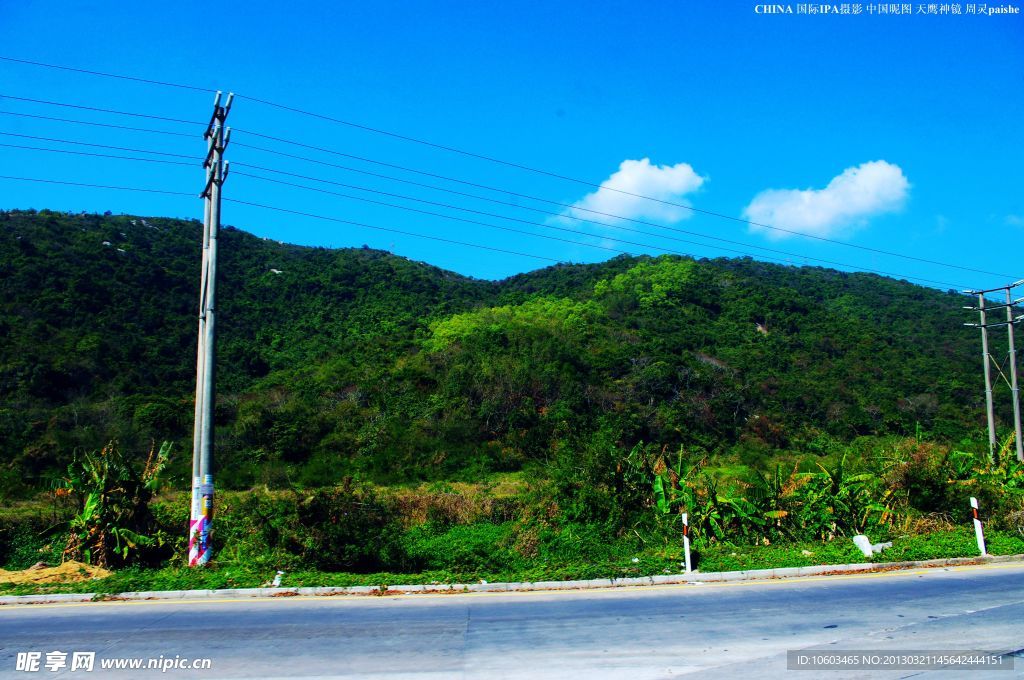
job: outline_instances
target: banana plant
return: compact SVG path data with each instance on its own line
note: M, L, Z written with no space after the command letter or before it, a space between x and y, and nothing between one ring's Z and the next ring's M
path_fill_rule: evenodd
M751 503L754 507L756 515L764 520L764 528L765 538L781 535L787 538L793 538L792 532L784 520L790 516L788 493L793 475L785 476L782 471L781 464L777 464L774 475L768 476L759 471L755 471L755 478L749 494Z
M705 462L701 460L684 473L684 453L682 447L677 454L676 465L670 468L662 457L652 468L651 486L656 510L663 515L668 515L677 512L679 507L687 507L687 500L691 498L692 494L688 493L691 482L701 470Z
M171 444L165 441L158 451L151 450L144 470L140 475L112 441L99 451L77 455L68 468L62 491L80 498L80 509L69 522L69 535L64 557L104 566L127 563L143 549L164 544L164 535L155 529L148 505L170 454Z
M794 497L795 504L798 508L797 526L805 533L809 533L820 539L829 539L839 535L848 535L863 532L871 513L884 513L887 507L873 497L873 484L877 479L870 473L851 473L846 464L845 454L830 469L818 463L820 472L799 474L802 483Z
M989 461L982 465L973 466L960 484L969 486L978 485L998 490L999 495L1024 495L1024 463L1017 461L1011 450L1015 440L1015 433L1011 432L1001 445L995 462Z

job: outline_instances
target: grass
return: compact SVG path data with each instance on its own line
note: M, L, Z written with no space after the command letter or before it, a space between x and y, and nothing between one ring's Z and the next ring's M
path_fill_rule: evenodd
M281 585L287 587L326 586L332 587L431 584L442 585L487 582L526 582L646 576L681 572L682 552L679 546L660 546L630 555L622 551L605 553L601 559L544 560L543 556L520 562L511 568L430 569L416 573L381 572L365 574L296 570L285 574ZM109 577L85 582L42 585L19 585L0 582L0 594L13 595L88 592L104 594L139 591L239 588L259 587L271 582L275 569L257 569L245 564L213 562L207 569L168 567L158 569L130 568L119 570ZM868 562L848 538L829 542L760 546L716 545L700 551L695 556L700 572L729 571ZM903 561L958 557L976 557L978 553L972 529L893 537L893 546L875 557L873 561L879 564ZM987 536L989 553L995 555L1024 554L1024 537L1016 533L992 531Z

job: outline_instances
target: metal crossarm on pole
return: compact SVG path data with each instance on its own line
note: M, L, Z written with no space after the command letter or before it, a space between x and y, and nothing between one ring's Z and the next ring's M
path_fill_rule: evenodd
M202 566L208 563L211 556L210 534L212 525L214 486L212 468L214 440L216 291L217 269L217 247L220 224L222 187L227 175L227 165L222 156L230 138L230 131L224 126L234 97L230 92L225 103L221 107L221 92L217 92L210 121L204 136L207 143L207 154L203 163L206 179L201 196L204 200L204 218L198 338L197 343L197 369L192 488L188 545L190 566Z

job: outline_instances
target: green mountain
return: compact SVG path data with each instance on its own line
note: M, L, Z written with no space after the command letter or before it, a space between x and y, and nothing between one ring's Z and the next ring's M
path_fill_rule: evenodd
M772 265L748 259L618 258L596 265L560 265L495 282L476 280L375 250L308 248L276 243L228 227L221 233L218 326L217 469L228 486L330 483L350 474L380 481L469 477L534 466L587 450L645 443L739 457L754 464L786 450L814 451L864 435L921 433L951 441L977 435L983 422L977 335L962 327L964 297L873 275ZM15 493L23 477L35 485L61 470L77 448L97 448L113 437L127 450L145 451L152 439L178 441L174 473L183 480L189 468L201 225L195 221L13 210L0 215L0 491Z

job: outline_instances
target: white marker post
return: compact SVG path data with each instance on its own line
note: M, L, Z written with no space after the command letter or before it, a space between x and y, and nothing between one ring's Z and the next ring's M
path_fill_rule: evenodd
M971 496L970 501L972 512L973 521L978 548L981 556L987 556L987 553L984 538L982 524L979 517L979 505L977 499Z
M682 523L683 541L685 564L685 572L690 574L691 570L690 540L689 536L688 517L686 512L681 513Z

